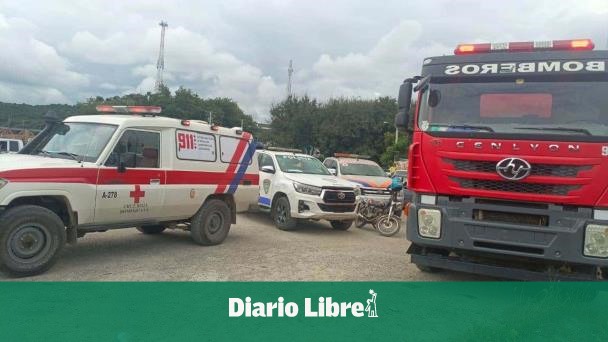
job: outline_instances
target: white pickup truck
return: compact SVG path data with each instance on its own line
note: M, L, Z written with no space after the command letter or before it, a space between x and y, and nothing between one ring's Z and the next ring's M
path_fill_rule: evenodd
M260 170L258 206L269 211L277 227L283 230L291 230L296 228L298 221L303 219L328 220L333 228L339 230L348 230L356 216L355 209L357 193L355 188L355 184L332 175L318 159L302 153L298 150L280 149L267 149L258 152L258 162Z

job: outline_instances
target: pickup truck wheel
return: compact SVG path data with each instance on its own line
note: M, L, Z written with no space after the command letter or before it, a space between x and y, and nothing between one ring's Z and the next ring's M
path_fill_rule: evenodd
M190 227L191 235L193 239L197 244L204 245L216 245L222 243L226 238L229 232L231 224L231 212L229 206L223 201L216 199L211 199L206 202L192 219Z
M162 233L166 228L166 226L162 225L146 225L144 226L136 227L137 230L142 233L147 235L158 234Z
M344 231L348 230L352 225L353 221L352 220L344 221L339 221L331 220L330 223L333 229Z
M291 217L291 210L288 198L286 197L281 197L277 199L275 204L272 209L272 217L277 227L282 230L294 230L297 225L297 220Z
M42 273L52 266L66 242L66 230L63 222L55 213L43 207L31 205L25 205L8 209L0 218L0 264L3 269L16 276L28 276Z

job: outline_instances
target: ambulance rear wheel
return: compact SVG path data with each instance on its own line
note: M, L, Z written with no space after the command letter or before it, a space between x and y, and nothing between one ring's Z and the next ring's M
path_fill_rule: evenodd
M166 228L166 226L162 225L146 225L144 226L136 227L137 230L142 233L145 234L149 235L158 234L162 233Z
M291 208L287 197L283 196L278 198L274 204L272 210L272 217L277 227L282 230L294 230L297 225L297 220L291 216Z
M43 207L32 205L24 205L8 209L0 218L0 264L3 269L15 276L28 276L42 273L50 268L55 262L66 241L66 232L64 223L55 213Z
M206 202L192 219L190 227L191 235L194 241L201 245L216 245L222 243L226 238L229 232L231 224L231 213L229 205L223 201L216 199L211 199Z

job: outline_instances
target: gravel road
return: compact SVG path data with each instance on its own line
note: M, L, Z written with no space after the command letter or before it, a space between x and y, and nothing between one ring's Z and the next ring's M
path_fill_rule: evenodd
M409 244L405 239L403 230L393 237L383 237L369 227L360 229L353 227L347 231L335 231L325 222L304 222L297 231L286 232L276 229L267 214L260 213L250 213L237 216L237 221L225 242L217 246L205 247L194 244L188 232L177 230L170 230L160 235L144 235L133 229L127 229L88 234L75 245L67 245L55 266L43 275L18 280L51 281L452 281L489 279L471 275L446 272L435 274L422 273L410 263L406 250ZM6 274L0 273L0 280L11 280Z

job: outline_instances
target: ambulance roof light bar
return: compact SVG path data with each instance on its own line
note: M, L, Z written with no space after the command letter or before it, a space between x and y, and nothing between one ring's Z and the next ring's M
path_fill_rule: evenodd
M459 44L454 51L455 55L460 55L484 53L503 52L522 52L545 51L549 50L558 51L586 51L593 50L595 46L591 39L576 39L572 40L535 41L525 42L488 43L474 44Z
M158 106L124 106L102 105L98 105L96 108L97 112L104 113L108 113L131 114L140 114L144 115L149 114L153 115L155 114L159 114L162 112L162 108Z

